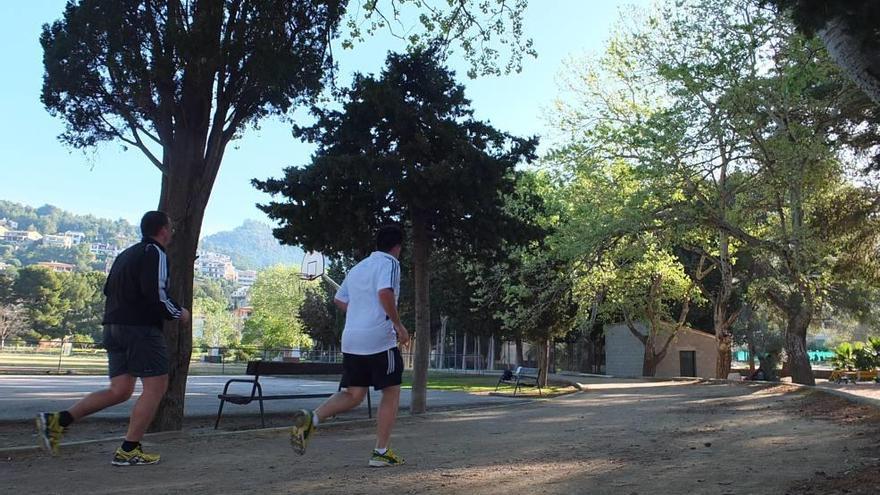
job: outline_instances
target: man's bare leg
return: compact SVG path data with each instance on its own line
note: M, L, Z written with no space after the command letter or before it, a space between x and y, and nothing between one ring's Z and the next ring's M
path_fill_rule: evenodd
M314 411L320 421L355 408L362 403L368 391L368 387L349 387L336 393Z
M396 422L399 407L400 391L400 385L383 388L378 414L377 429L377 439L376 448L381 450L387 448L392 430Z
M138 399L131 413L130 421L125 440L131 442L139 442L143 437L154 417L159 404L167 389L168 379L168 374L159 376L141 378L143 386L143 391L141 395Z
M128 400L133 392L136 381L136 377L127 374L123 374L110 378L110 388L101 390L91 393L79 401L72 407L68 411L74 420L79 420L94 413Z

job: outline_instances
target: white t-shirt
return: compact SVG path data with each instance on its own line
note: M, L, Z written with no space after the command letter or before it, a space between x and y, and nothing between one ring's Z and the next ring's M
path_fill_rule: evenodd
M397 346L397 338L391 321L379 301L378 291L389 288L393 290L396 305L400 294L400 268L398 260L389 254L377 250L353 267L346 276L335 298L348 304L342 339L342 353L365 355L380 353Z

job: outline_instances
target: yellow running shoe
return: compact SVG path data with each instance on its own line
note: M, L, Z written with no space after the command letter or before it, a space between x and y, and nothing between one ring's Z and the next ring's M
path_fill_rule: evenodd
M304 454L311 436L315 429L313 418L313 411L306 409L302 409L294 413L293 424L290 430L290 442L296 453L300 455Z
M373 451L369 464L370 467L391 467L405 464L404 459L396 454L392 449L388 448L383 455L376 450Z
M45 412L36 415L36 428L41 447L52 455L58 455L60 442L65 430L60 423L60 413L56 412L50 413Z
M139 445L132 450L127 452L120 447L116 450L111 464L114 466L125 466L146 465L157 464L160 460L160 455L156 454L148 454L143 452L142 447Z

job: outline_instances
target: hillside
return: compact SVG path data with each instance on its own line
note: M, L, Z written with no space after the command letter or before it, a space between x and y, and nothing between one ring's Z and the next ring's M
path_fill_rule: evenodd
M253 220L246 220L242 225L231 231L223 231L203 238L200 245L200 249L224 254L230 257L234 265L240 269L259 269L278 264L300 264L304 252L298 247L283 246L273 237L271 227L267 224Z

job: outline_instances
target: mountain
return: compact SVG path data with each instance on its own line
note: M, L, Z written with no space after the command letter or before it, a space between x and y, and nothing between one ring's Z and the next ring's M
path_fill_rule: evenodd
M199 249L228 255L237 269L259 269L278 264L300 265L304 253L301 248L281 245L273 235L271 227L267 224L253 220L246 220L243 224L231 231L224 231L202 238Z

